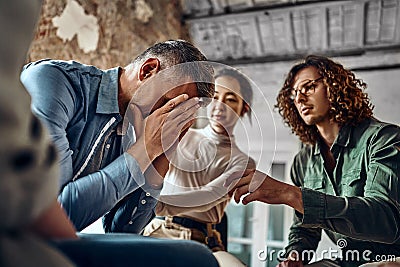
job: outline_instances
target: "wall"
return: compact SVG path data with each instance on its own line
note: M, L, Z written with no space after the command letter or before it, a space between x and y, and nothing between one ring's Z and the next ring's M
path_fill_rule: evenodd
M157 42L176 38L188 39L187 31L181 22L181 6L178 0L167 1L149 0L76 0L43 0L42 12L37 31L28 56L28 61L38 60L42 58L71 59L103 68L107 68L119 65L123 66L130 62L132 58L149 46Z
M396 0L368 0L346 1L295 1L215 0L210 3L225 2L224 9L212 5L207 13L200 16L185 10L188 16L187 20L194 43L201 47L209 59L230 64L238 64L238 62L271 62L285 60L291 60L310 53L316 53L332 56L355 55L361 55L373 50L386 49L400 49L400 2ZM265 6L268 2L271 6ZM204 4L201 10L205 10Z

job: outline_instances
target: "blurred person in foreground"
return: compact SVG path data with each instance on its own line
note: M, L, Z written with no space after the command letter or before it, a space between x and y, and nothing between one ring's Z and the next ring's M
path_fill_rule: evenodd
M378 259L379 255L389 255L400 256L400 206L399 202L400 150L400 130L398 126L379 121L373 117L373 108L367 95L364 91L366 84L356 77L354 73L328 58L310 55L302 62L292 67L277 98L276 106L285 122L300 139L303 145L293 162L290 175L294 185L284 183L256 170L248 170L235 186L234 198L238 203L243 196L242 203L247 204L252 201L260 201L271 204L285 204L296 210L289 235L289 243L286 249L286 259L277 266L302 266L308 263L316 250L321 237L321 231L325 230L329 237L342 246L342 258L337 257L312 264L312 266L358 266L362 263ZM231 176L232 182L239 178L241 174Z
M34 0L19 0L15 1L0 1L0 33L2 37L0 41L0 162L1 169L0 190L1 201L0 210L1 215L0 226L0 266L73 266L71 262L46 241L57 239L76 239L75 229L56 200L58 168L56 148L51 142L46 129L30 111L30 97L19 81L19 74L28 50L40 10L40 1Z

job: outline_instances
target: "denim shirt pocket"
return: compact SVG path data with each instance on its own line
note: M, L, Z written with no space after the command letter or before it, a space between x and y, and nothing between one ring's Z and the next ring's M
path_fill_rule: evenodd
M320 177L309 177L304 180L304 187L318 191L322 191L322 189L324 189L326 185L325 180Z
M364 194L365 181L362 179L361 174L361 170L359 169L354 169L350 171L344 174L343 174L341 183L342 193L343 196L363 196Z

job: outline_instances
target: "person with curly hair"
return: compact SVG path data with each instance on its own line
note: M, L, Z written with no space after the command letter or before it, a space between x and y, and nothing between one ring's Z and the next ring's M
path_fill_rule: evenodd
M240 202L241 197L247 194L242 200L243 205L256 200L271 204L285 204L295 209L294 219L289 234L289 243L278 266L303 266L311 260L321 239L321 232L323 228L328 235L342 250L340 259L338 250L329 260L323 260L312 264L312 266L358 266L364 262L375 261L382 255L400 256L400 197L398 184L400 175L400 128L396 125L379 121L373 117L373 107L365 91L366 84L355 76L355 74L338 63L326 57L310 55L302 62L292 67L278 95L276 107L284 121L301 140L303 146L294 159L290 174L294 185L283 183L257 170L247 170L241 179L241 174L230 177L230 181L240 178L234 188L234 197L236 202Z

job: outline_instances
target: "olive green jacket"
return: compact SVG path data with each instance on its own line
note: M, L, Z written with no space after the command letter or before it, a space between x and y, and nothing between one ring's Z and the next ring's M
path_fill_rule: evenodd
M349 125L342 127L331 149L336 161L332 177L330 177L324 167L324 160L320 151L320 144L304 146L294 159L291 171L291 179L295 185L301 187L304 209L304 214L295 213L289 236L289 243L285 250L288 252L295 250L300 253L305 250L315 250L321 238L321 229L325 229L329 237L343 249L342 256L344 261L349 262L341 266L357 266L362 262L379 260L386 256L395 255L400 257L400 205L399 201L400 153L400 128L395 125L380 122L374 119L368 119L354 127ZM334 253L330 254L335 257Z

